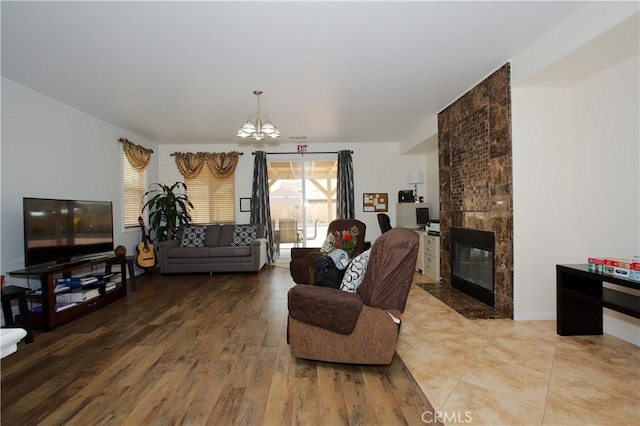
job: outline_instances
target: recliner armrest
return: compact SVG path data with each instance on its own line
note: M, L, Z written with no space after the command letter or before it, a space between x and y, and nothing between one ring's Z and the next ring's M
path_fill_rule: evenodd
M288 302L289 314L300 321L313 325L341 334L348 335L353 331L363 307L363 301L357 293L351 293L331 288L305 285L297 285L288 291Z
M291 259L303 257L305 257L309 254L315 252L320 253L320 248L300 247L295 247L291 249Z

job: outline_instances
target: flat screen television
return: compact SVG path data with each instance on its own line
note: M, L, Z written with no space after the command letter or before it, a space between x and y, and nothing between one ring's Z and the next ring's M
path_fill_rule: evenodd
M110 251L114 249L112 201L93 201L35 198L24 197L23 202L24 241L25 267L51 263L67 263L73 259Z
M422 229L424 229L429 222L429 208L427 207L417 207L416 210L416 222L418 226Z

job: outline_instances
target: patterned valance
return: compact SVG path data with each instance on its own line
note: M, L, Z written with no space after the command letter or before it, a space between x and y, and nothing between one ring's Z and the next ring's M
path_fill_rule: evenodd
M209 153L205 152L191 153L187 153L177 152L173 153L178 169L185 179L193 179L200 173L205 164L209 167L209 169L214 176L220 179L225 179L232 176L238 163L241 153L235 151L226 153Z
M127 158L134 169L141 172L145 170L149 163L153 150L142 147L131 142L125 138L121 138L118 140L122 143L124 152Z

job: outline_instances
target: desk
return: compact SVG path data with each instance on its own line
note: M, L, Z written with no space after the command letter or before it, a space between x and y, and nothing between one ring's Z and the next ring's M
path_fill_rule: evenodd
M13 316L11 305L11 300L15 299L18 301L20 316L23 323L18 325L26 330L27 334L25 339L26 343L33 343L33 337L30 319L30 315L27 302L26 293L31 289L11 285L2 287L1 296L2 307L5 323L8 326L16 325Z
M430 235L426 232L421 230L415 230L419 237L419 246L416 263L416 269L420 270L422 274L436 281L440 281L440 237Z
M640 283L627 279L590 271L587 264L576 264L572 265L556 265L557 309L557 334L562 336L579 335L603 335L603 308L607 308L640 319L640 297L602 286L604 282L634 289L640 290Z

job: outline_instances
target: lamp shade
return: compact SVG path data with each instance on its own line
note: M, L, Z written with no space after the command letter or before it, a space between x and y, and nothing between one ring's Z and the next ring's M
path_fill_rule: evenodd
M419 184L423 183L423 175L422 171L416 170L412 170L414 171L409 171L407 175L407 183L410 184Z

